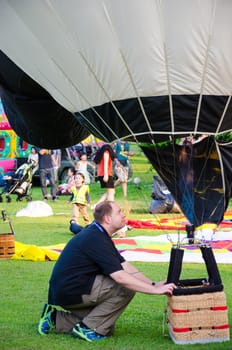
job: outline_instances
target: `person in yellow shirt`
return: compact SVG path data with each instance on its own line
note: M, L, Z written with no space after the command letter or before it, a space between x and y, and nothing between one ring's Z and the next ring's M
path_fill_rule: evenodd
M79 223L78 222L80 212L82 216L86 225L90 223L89 216L87 210L87 206L89 206L90 202L89 190L89 186L85 184L85 178L83 174L78 172L75 176L75 185L70 188L70 191L72 195L72 218L71 222Z

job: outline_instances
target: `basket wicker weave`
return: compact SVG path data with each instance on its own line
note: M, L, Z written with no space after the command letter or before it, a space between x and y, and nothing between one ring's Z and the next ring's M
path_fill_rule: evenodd
M170 336L175 344L191 344L198 343L221 342L230 340L228 318L228 312L226 304L226 298L225 294L223 291L217 292L198 294L186 295L181 295L168 297L168 327Z
M11 258L15 252L15 248L14 235L13 233L3 233L5 234L0 234L0 258Z

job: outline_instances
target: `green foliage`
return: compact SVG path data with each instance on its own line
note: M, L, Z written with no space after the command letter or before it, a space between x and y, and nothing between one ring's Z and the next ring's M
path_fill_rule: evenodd
M186 347L173 344L168 335L164 314L167 304L166 296L151 296L137 293L134 299L120 318L117 323L115 336L94 344L75 339L70 336L52 333L47 336L41 336L37 334L37 325L43 305L47 299L48 281L55 262L43 262L21 261L6 259L0 259L1 283L0 344L0 350L74 350L78 349L137 350L151 349L162 350L182 349ZM16 217L16 212L27 205L26 201L16 202L12 194L12 203L1 203L1 208L5 210L12 221L15 232L15 240L25 243L39 245L47 245L67 242L72 236L68 229L71 216L71 205L67 203L67 197L62 197L55 203L49 202L54 212L53 216L40 218ZM137 149L137 154L131 158L134 173L134 177L140 177L141 181L137 186L132 180L128 185L128 200L123 199L121 188L117 188L116 199L127 213L128 218L135 219L152 219L148 211L150 200L153 170L148 162L141 152ZM168 263L150 263L136 262L136 266L154 280L158 281L167 278ZM232 322L232 290L231 265L219 265L220 271L225 287L229 309L230 324ZM198 278L205 274L205 267L201 264L183 264L183 278ZM231 343L213 343L206 345L188 345L189 350L194 349L199 350L207 348L211 350L230 349ZM97 184L91 184L91 200L94 204L103 192ZM149 230L133 230L128 232L128 237L139 235L155 235L163 233ZM42 200L40 187L33 187L33 200ZM0 221L0 233L9 232L8 224ZM89 209L90 217L93 213Z
M230 131L223 133L218 135L217 137L216 135L216 140L219 142L225 142L223 143L230 142L232 141L232 132Z

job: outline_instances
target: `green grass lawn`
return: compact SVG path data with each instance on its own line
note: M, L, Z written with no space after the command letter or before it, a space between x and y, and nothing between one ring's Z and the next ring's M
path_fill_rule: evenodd
M75 339L70 336L52 333L47 336L41 336L37 334L37 325L43 305L47 298L48 281L55 262L43 262L21 261L6 259L0 259L1 284L0 341L0 350L70 350L83 349L132 350L153 349L157 350L182 349L206 349L215 350L232 348L231 342L221 343L214 343L203 345L176 345L170 340L164 320L164 313L167 301L165 296L151 296L137 293L134 299L117 322L115 335L109 339L94 343L88 343ZM67 242L72 236L68 229L71 216L71 205L66 203L67 197L62 197L55 203L49 203L53 209L54 215L50 217L37 218L21 217L15 217L16 212L27 205L26 201L16 202L13 194L11 203L1 203L1 210L5 209L12 221L15 232L15 240L25 243L39 245L47 245ZM123 200L121 187L117 188L115 200L123 207L129 219L152 219L148 212L152 182L152 176L154 172L147 161L139 151L131 160L135 177L141 177L141 182L138 187L131 181L128 185L128 201ZM148 263L136 262L135 265L154 280L158 281L167 278L168 263ZM230 324L232 324L232 274L231 265L220 264L219 268L226 292ZM183 264L182 278L196 278L205 276L205 266L201 264ZM91 200L94 204L103 192L97 184L91 184ZM128 232L127 236L146 235L161 234L151 230L134 230ZM41 200L41 188L33 187L32 200ZM9 225L0 220L0 233L9 232ZM93 212L89 211L91 217Z

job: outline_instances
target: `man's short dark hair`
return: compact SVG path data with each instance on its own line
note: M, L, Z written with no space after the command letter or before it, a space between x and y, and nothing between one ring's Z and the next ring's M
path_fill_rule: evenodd
M102 202L97 205L94 212L94 217L95 221L101 224L102 222L103 224L103 219L105 215L110 215L112 212L112 203L115 203L111 201L104 201L106 202Z

